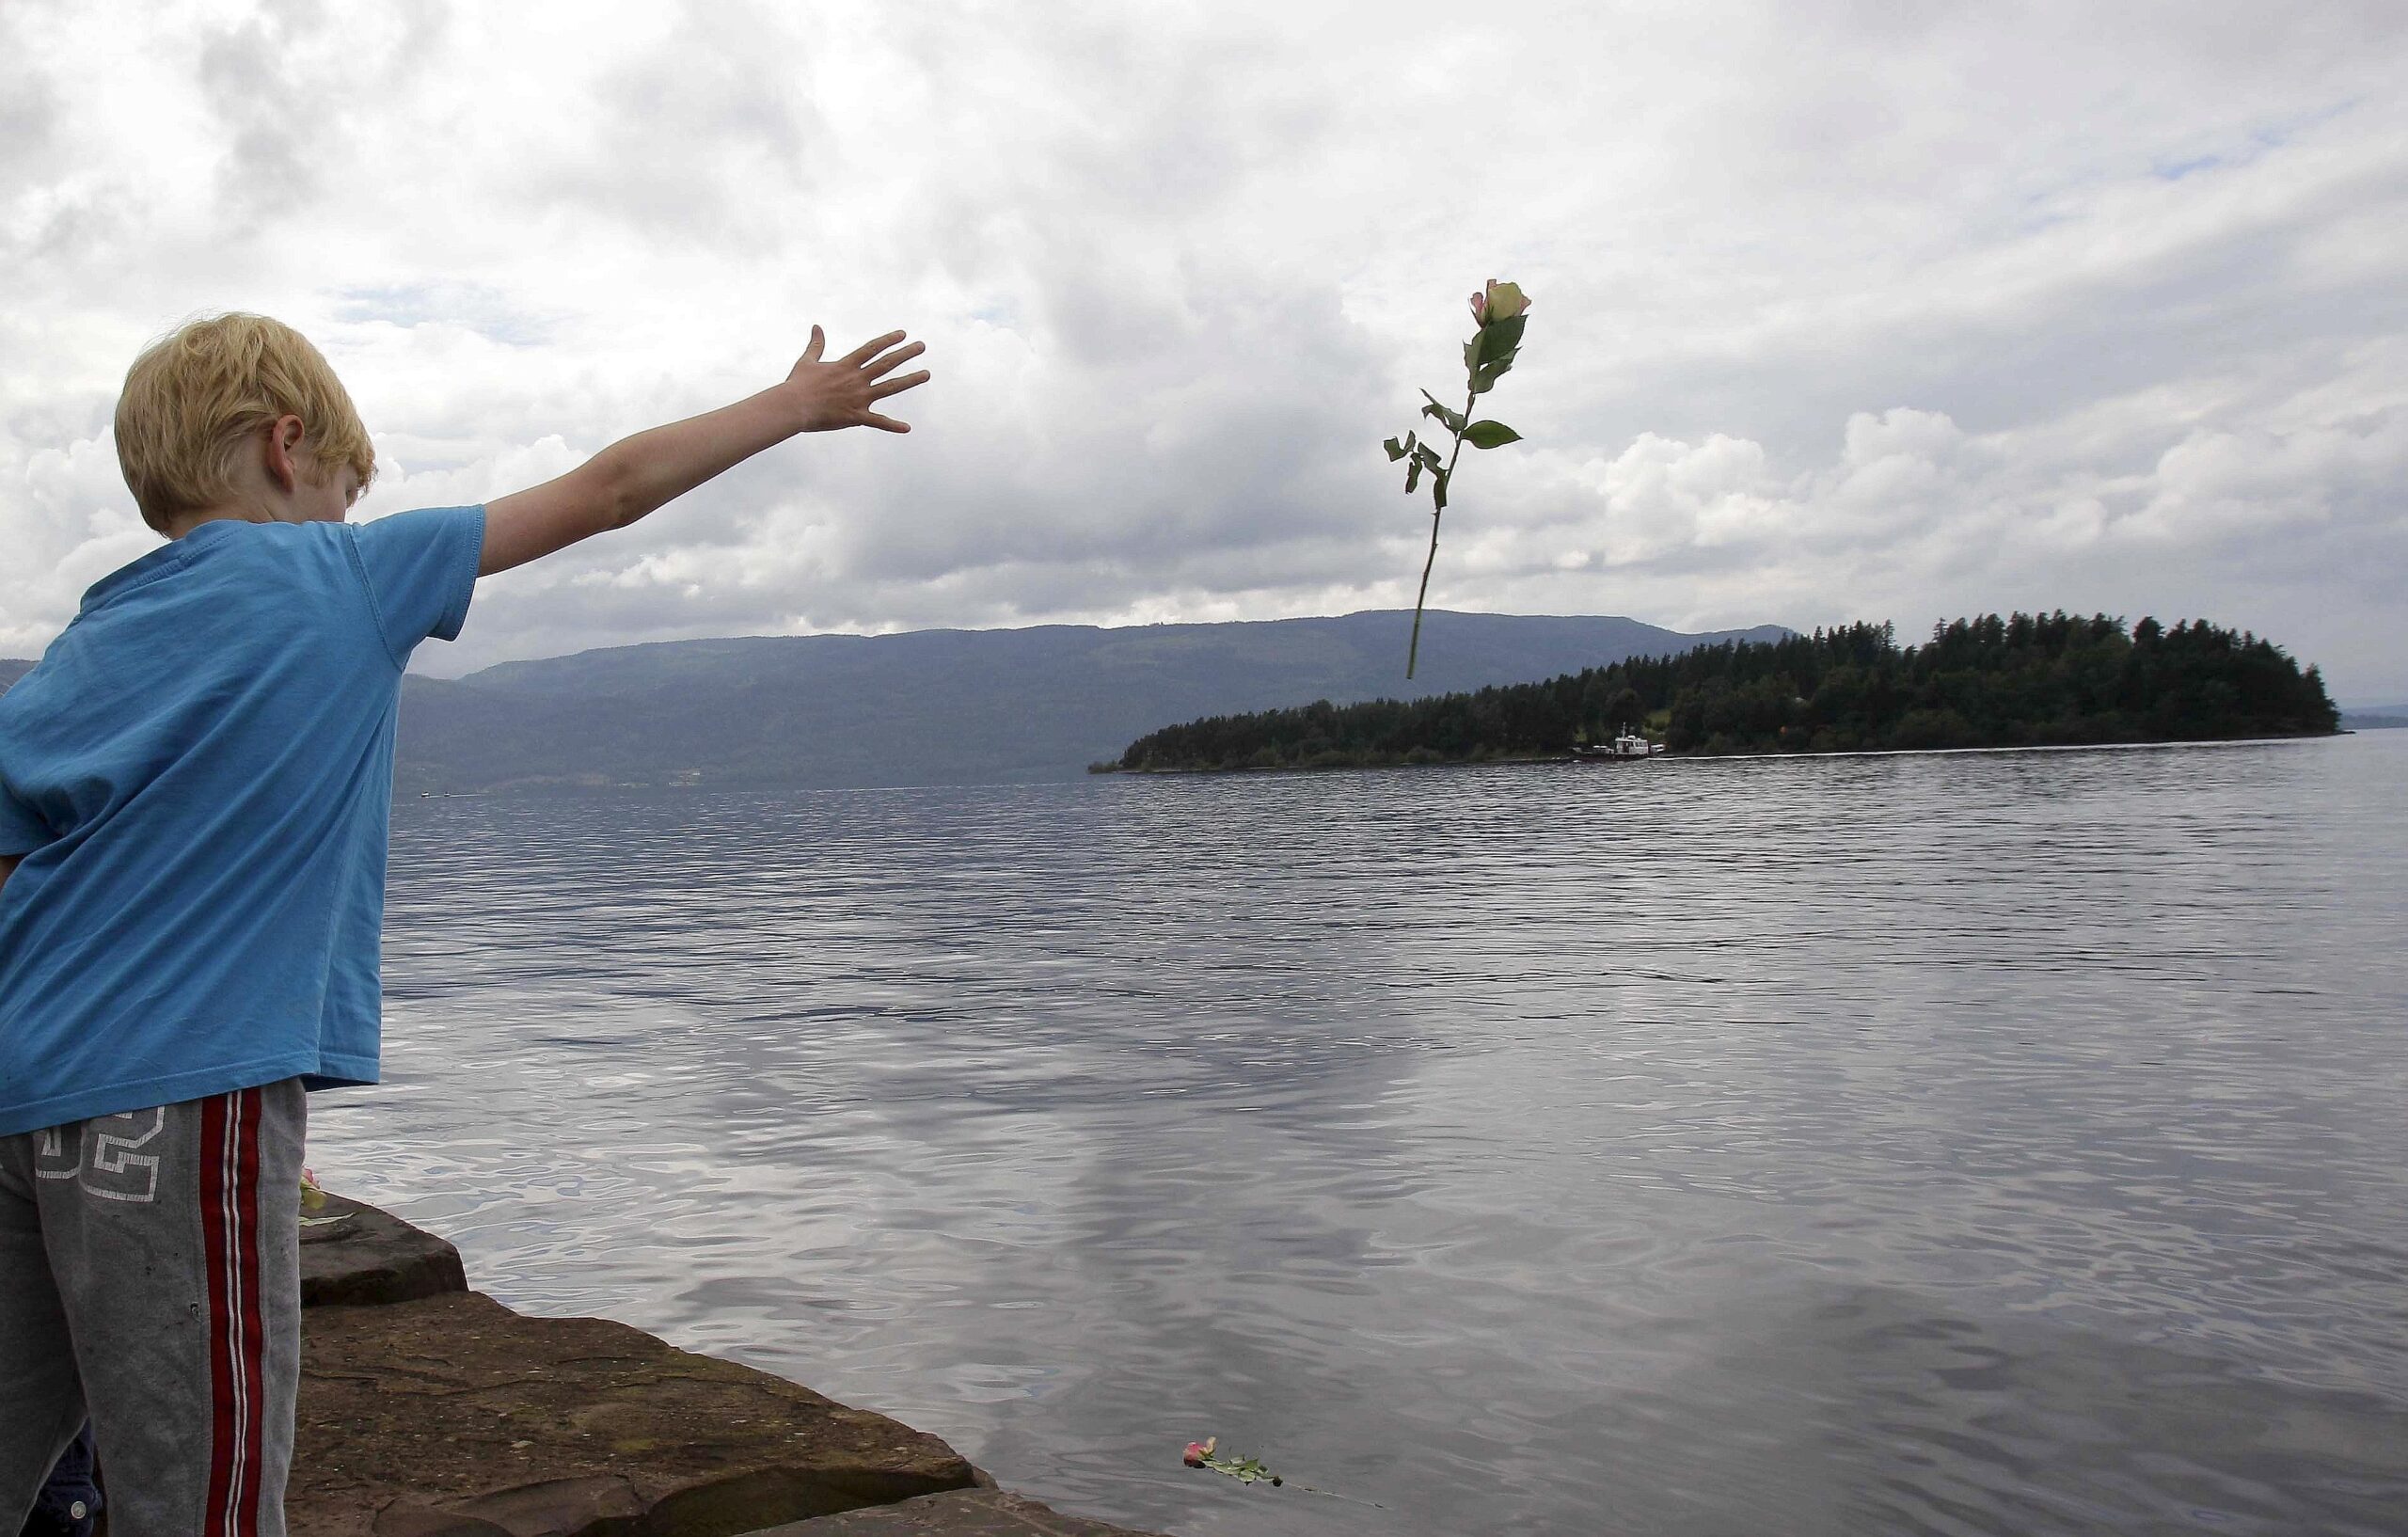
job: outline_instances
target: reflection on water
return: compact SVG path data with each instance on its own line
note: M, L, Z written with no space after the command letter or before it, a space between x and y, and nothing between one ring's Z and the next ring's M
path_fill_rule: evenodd
M385 1085L315 1100L312 1156L329 1180L454 1237L479 1285L525 1310L601 1314L782 1372L940 1434L1008 1482L1096 1514L1185 1533L2408 1531L2408 958L2407 732L2321 742L2172 750L1481 768L735 798L427 801L404 807L396 832ZM1345 1500L1243 1486L1179 1466L1179 1447L1208 1433Z

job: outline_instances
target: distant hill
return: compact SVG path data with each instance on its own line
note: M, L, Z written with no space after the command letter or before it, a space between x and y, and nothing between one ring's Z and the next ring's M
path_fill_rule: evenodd
M1688 635L1615 617L1545 617L1431 612L1425 619L1419 675L1408 685L1402 672L1411 613L1379 610L1333 618L1113 628L1056 626L1009 630L931 630L887 636L773 637L664 642L499 665L459 680L406 680L396 773L399 793L526 790L613 785L806 788L1065 780L1118 753L1134 737L1179 720L1329 700L1408 699L1556 674L1735 639L1767 640L1790 633L1777 626Z
M2376 706L2372 709L2344 710L2340 716L2340 726L2346 730L2408 729L2408 705Z
M36 664L31 660L8 658L0 658L0 694L4 692Z

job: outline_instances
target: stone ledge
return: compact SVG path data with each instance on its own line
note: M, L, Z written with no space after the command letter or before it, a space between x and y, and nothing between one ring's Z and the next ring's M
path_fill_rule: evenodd
M923 1496L896 1503L800 1521L754 1533L752 1537L1159 1537L1155 1535L1059 1513L1031 1498L997 1489L980 1489Z
M479 1293L459 1291L377 1306L319 1306L306 1312L295 1453L285 1509L293 1537L722 1537L977 1484L975 1469L939 1439L751 1368L677 1350L641 1331L603 1320L527 1318Z
M461 1259L454 1245L372 1206L331 1196L323 1211L306 1215L300 1250L301 1297L304 1307L396 1303L467 1290Z

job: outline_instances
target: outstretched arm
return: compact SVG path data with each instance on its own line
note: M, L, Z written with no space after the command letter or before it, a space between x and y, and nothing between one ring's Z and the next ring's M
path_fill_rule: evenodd
M886 375L925 350L921 342L901 345L905 332L891 332L832 362L821 362L825 334L815 325L808 348L784 382L713 412L637 434L612 444L579 467L557 479L489 502L479 576L489 575L536 560L599 532L630 525L658 507L753 455L797 434L864 425L901 434L909 425L870 409L878 402L927 381L927 370L890 379Z

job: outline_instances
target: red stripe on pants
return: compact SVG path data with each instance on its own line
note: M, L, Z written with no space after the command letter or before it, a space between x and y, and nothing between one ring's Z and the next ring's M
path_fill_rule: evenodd
M258 1508L262 1485L266 1381L259 1208L260 1127L263 1112L262 1091L255 1087L241 1091L242 1130L236 1205L240 1241L241 1355L247 1407L239 1480L238 1523L229 1532L246 1537L258 1530Z
M204 1100L199 1190L204 1260L208 1274L214 1450L202 1529L203 1537L246 1537L256 1530L263 1425L263 1328L261 1314L257 1196L261 1093L254 1087Z

